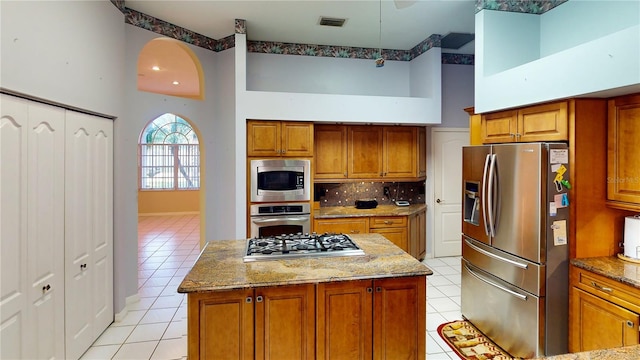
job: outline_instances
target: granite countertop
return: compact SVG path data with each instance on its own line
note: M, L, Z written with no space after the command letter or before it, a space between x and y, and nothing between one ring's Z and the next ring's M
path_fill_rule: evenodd
M314 218L328 218L351 217L387 216L409 216L422 210L426 209L426 204L413 204L411 205L402 207L393 205L380 205L373 209L358 209L353 206L341 206L321 207L318 209L314 210Z
M249 262L243 262L246 240L231 240L209 241L205 246L193 267L178 287L178 293L188 293L299 284L382 278L431 275L433 271L379 234L355 234L350 236L366 254L358 256L343 256L307 257Z
M610 256L608 257L599 257L575 259L571 259L571 264L579 268L581 268L614 280L634 287L640 289L640 264L623 260L615 256Z
M550 360L635 360L640 359L640 345L633 345L624 347L600 350L586 351L585 352L573 353L545 357L539 359Z

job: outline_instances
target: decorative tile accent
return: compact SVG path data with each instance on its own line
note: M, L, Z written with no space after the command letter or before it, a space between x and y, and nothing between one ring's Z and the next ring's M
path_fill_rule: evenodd
M446 53L442 53L442 64L447 64L470 65L474 65L474 54L462 54Z
M125 0L111 0L111 3L115 5L120 11L124 13L125 11Z
M238 34L246 34L246 20L240 19L235 19L235 33Z
M140 27L147 30L197 46L210 50L215 51L216 45L216 40L194 32L145 14L132 9L126 8L125 11L125 23Z
M529 0L525 1L521 0L476 0L476 13L484 9L502 11L527 13L540 15L569 0Z
M230 35L220 40L216 40L132 9L126 8L123 0L110 0L123 11L126 23L175 39L216 52L223 51L235 47L235 35ZM247 52L307 56L362 59L375 59L380 57L380 48L370 48L324 45L287 43L263 41L247 41ZM409 50L382 49L382 56L385 60L398 61L410 61L434 47L440 47L441 35L433 34ZM459 55L445 59L443 53L443 63L451 63L473 65L473 55ZM246 20L235 19L235 34L247 34Z
M394 200L406 200L413 204L418 204L425 203L425 186L424 181L414 182L379 182L363 181L365 182L345 183L321 183L315 184L315 200L320 202L320 207L331 206L355 206L355 200L366 200L373 199L377 201L379 205L393 205ZM384 187L389 187L390 196L384 195Z

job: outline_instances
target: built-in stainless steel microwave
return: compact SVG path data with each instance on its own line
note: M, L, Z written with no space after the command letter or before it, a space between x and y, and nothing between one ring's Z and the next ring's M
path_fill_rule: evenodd
M256 202L304 201L310 201L310 160L302 159L262 159L262 160L250 160L250 175L251 189L250 202Z

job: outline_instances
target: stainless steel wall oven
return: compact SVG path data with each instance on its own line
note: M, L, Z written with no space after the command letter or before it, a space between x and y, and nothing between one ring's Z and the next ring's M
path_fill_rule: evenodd
M310 203L273 203L269 204L254 204L250 206L250 234L251 238L256 238L273 236L285 234L309 233L311 228L310 207Z

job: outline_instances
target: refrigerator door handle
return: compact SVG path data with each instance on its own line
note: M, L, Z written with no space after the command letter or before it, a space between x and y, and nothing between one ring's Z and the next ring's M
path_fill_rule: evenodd
M484 255L492 258L509 264L522 269L527 269L528 265L511 260L492 253L481 248L473 244L469 239L465 238L465 241L467 245L476 251L483 254Z
M488 175L489 165L491 158L491 154L487 154L486 156L483 174L482 183L482 212L484 224L485 232L486 236L490 236L489 225L487 217L488 208L487 207L487 195L486 195L488 187L487 186Z
M465 263L464 265L467 271L476 278L481 281L484 282L489 285L497 288L523 301L527 301L527 296L513 291L505 287L491 281L485 278L479 274L470 269L468 265Z
M495 209L497 204L494 202L494 198L495 182L497 180L497 176L495 176L496 154L491 154L491 164L489 169L488 192L487 196L488 200L488 208L489 230L489 234L491 237L495 237Z

